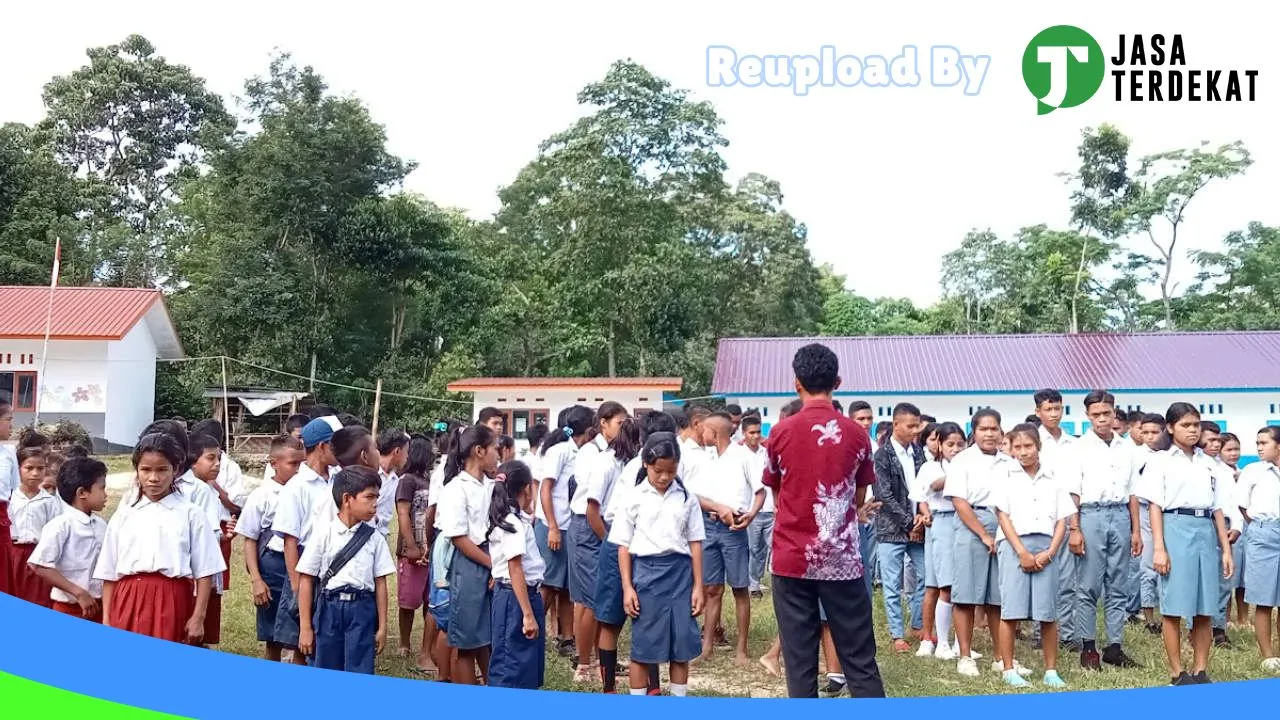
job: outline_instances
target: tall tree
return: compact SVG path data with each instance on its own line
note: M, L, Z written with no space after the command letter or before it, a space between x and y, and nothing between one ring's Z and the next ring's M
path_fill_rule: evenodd
M1216 252L1202 251L1193 253L1192 258L1201 268L1196 284L1191 287L1176 308L1179 312L1179 322L1187 327L1201 330L1224 329L1247 330L1280 330L1280 275L1275 271L1280 265L1280 228L1253 222L1243 231L1235 231L1224 237L1222 250Z
M168 63L145 38L134 34L121 43L88 50L89 64L66 76L56 77L45 86L44 97L47 114L42 126L49 132L59 159L88 184L98 186L102 202L97 212L119 219L125 226L103 236L112 241L97 258L101 279L111 284L147 285L164 280L169 271L167 241L178 229L171 209L182 183L197 176L207 150L220 148L235 127L219 96L206 89L205 82L184 66Z
M68 284L81 284L93 279L93 265L80 244L84 240L85 226L80 217L85 205L80 184L57 162L43 132L19 124L0 125L0 284L33 285L48 283L57 241L63 241L61 281Z

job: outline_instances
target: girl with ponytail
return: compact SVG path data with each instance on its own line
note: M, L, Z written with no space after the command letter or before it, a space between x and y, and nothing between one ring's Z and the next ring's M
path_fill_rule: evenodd
M500 466L494 482L488 516L489 528L488 539L492 562L491 574L494 585L492 611L492 652L489 667L489 686L538 690L543 684L545 672L545 610L538 590L546 569L534 539L532 514L535 495L532 472L523 462L510 461Z

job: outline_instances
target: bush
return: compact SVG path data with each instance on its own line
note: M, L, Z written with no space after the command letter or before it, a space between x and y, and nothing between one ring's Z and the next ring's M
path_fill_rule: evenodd
M74 445L80 445L91 453L93 449L93 443L88 431L81 425L75 422L67 420L61 420L51 424L43 424L35 428L29 428L23 433L37 432L49 440L53 450L61 452Z

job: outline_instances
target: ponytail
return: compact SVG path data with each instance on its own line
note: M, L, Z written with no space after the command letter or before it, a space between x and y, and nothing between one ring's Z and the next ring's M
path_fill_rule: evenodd
M528 465L521 461L511 461L500 466L493 487L488 515L489 527L486 537L496 529L501 529L510 534L516 529L506 520L509 514L519 514L521 510L518 504L518 498L525 488L533 483L532 473Z
M466 459L478 448L486 448L495 442L495 436L492 430L483 425L476 425L465 428L460 434L448 455L444 470L444 484L448 483L464 470Z
M586 406L574 405L562 412L558 420L559 427L550 429L543 443L541 450L544 455L551 448L571 438L587 434L596 424L595 412Z

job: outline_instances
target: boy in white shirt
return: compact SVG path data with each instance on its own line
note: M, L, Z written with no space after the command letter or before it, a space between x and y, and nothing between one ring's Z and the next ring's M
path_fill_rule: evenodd
M105 485L107 469L102 462L88 458L71 458L60 468L57 483L58 495L67 506L63 513L46 524L28 564L51 588L52 609L65 614L101 623L102 582L93 579L92 575L106 534L107 523L98 515L105 507L107 500Z
M361 466L343 468L334 478L332 495L338 508L337 517L319 525L298 562L297 571L300 575L299 604L299 650L310 658L309 664L315 667L374 675L375 657L385 646L388 602L387 576L395 574L395 565L386 542L370 523L375 519L381 481L376 470Z

